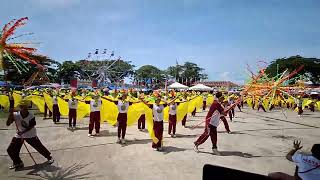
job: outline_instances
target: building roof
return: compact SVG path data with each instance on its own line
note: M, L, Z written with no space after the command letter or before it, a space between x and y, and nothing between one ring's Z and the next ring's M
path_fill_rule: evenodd
M200 82L203 84L210 87L238 87L239 85L234 83L230 81L208 81L204 82Z

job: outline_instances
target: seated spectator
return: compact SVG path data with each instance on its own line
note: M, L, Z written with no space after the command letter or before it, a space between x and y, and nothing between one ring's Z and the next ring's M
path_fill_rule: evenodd
M284 180L295 180L299 179L306 180L316 180L320 179L320 144L314 144L311 150L312 155L308 154L305 154L296 152L302 148L299 141L294 141L294 148L287 154L286 158L290 161L295 163L297 167L296 170L295 175L293 176L284 173L278 172L267 175L273 179Z

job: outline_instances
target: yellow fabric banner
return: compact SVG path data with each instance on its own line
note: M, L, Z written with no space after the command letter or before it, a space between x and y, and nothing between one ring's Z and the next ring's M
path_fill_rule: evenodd
M115 103L109 101L104 99L102 99L102 106L100 114L101 114L101 121L107 122L111 125L115 125L117 123L118 109Z
M53 111L53 101L51 96L46 93L43 93L45 103L47 104L48 108L52 113Z
M127 125L130 126L137 122L139 120L140 116L144 114L144 108L143 103L135 103L129 106L127 115L128 115Z
M9 105L10 105L9 101L9 97L5 95L0 95L0 105L4 107L5 109L9 109Z
M44 112L45 101L43 97L36 95L32 95L31 94L30 99L33 103L34 104L35 104L41 113L45 113Z
M59 97L56 99L58 99L58 103L59 109L61 116L68 116L69 112L68 102L65 100Z
M177 108L177 122L182 121L184 117L188 112L188 102L182 102L184 103L180 103Z
M156 138L154 133L153 126L153 116L152 109L147 106L148 105L143 104L144 109L146 118L147 129L153 142L156 143L160 142L158 141L160 140Z
M22 99L22 96L19 94L15 92L13 92L14 106L16 108L18 106Z

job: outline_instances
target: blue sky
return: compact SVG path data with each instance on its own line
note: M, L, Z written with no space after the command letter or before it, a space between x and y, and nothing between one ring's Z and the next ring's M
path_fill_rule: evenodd
M269 62L276 58L289 56L297 54L308 57L320 57L320 1L302 0L298 1L292 0L270 0L266 1L252 0L210 0L206 1L188 0L164 0L160 1L142 0L29 0L22 1L17 0L12 0L1 3L0 12L0 22L1 26L13 18L28 16L31 21L18 32L35 32L34 36L27 38L42 43L38 46L39 52L61 62L65 60L76 60L85 58L89 52L93 52L96 48L114 50L116 55L131 61L138 67L147 64L154 65L162 69L175 64L176 59L180 63L187 61L195 62L204 68L210 80L230 80L241 84L246 77L246 63L250 64L254 68L259 60Z

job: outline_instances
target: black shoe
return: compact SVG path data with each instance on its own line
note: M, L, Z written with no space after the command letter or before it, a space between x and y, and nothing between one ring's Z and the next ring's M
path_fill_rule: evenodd
M24 163L22 161L21 163L12 165L13 166L9 166L9 169L14 169L23 168L24 167Z

